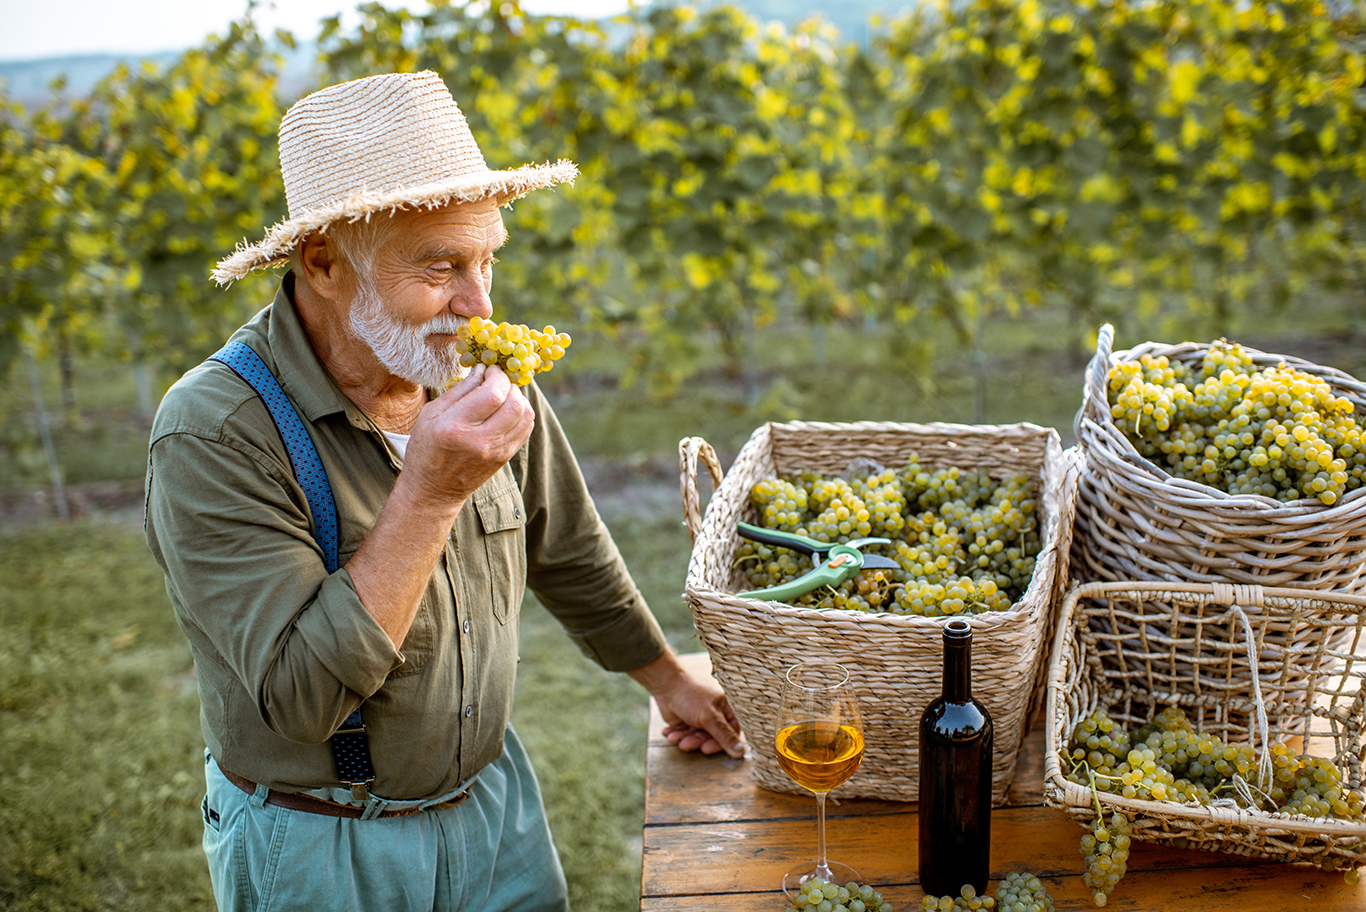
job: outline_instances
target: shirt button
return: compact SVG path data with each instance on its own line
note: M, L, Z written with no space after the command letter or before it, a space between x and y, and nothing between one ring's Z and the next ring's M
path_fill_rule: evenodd
M470 622L467 618L463 623L462 628L465 633L469 633L471 628Z
M468 718L472 716L473 710L473 705L467 705L465 709L465 717Z

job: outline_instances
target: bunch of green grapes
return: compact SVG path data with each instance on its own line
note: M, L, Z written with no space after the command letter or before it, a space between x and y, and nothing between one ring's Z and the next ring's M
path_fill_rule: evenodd
M1109 895L1126 872L1132 837L1132 827L1126 816L1116 809L1106 824L1103 814L1098 813L1092 824L1091 830L1082 837L1078 849L1084 860L1083 883L1093 891L1092 898L1097 907L1106 905Z
M1088 786L1093 776L1095 789L1126 797L1208 805L1214 797L1230 797L1245 802L1232 785L1236 775L1262 795L1261 809L1308 816L1358 820L1366 819L1366 795L1343 784L1341 771L1328 759L1298 754L1282 741L1271 746L1272 782L1258 783L1256 754L1249 744L1226 742L1214 735L1197 733L1180 707L1167 707L1133 732L1127 734L1102 711L1094 711L1075 726L1068 749L1074 767L1067 778Z
M1285 743L1277 743L1271 747L1273 771L1269 797L1282 812L1313 817L1332 817L1360 821L1366 817L1362 793L1343 786L1341 773L1335 764L1325 759L1311 756L1298 756Z
M921 908L923 912L966 912L980 910L992 910L997 908L997 899L990 895L979 895L971 884L962 886L958 896L948 895L940 896L926 895L922 897Z
M1207 804L1212 793L1226 786L1232 776L1237 775L1247 781L1254 779L1255 755L1249 744L1229 744L1212 735L1197 733L1184 712L1179 707L1168 707L1134 733L1133 740L1153 754L1155 760L1174 777L1181 797Z
M1108 399L1112 418L1142 455L1180 477L1231 493L1261 495L1284 502L1311 497L1329 506L1362 484L1366 474L1366 433L1351 401L1336 395L1327 381L1283 364L1259 370L1242 347L1221 340L1210 345L1198 370L1145 354L1136 361L1116 365L1109 374Z
M760 525L836 544L870 536L891 539L890 546L864 546L868 553L880 553L898 562L899 570L867 570L838 587L826 587L792 601L804 607L884 612L931 617L1007 610L1028 588L1040 546L1034 483L1021 472L994 480L984 471L953 468L927 470L913 453L902 471L879 468L826 477L807 470L796 476L762 479L751 489L751 501L760 509ZM793 555L787 549L743 541L737 556L752 590L790 582L813 568L808 558Z
M802 485L780 478L764 478L755 484L751 492L751 501L760 508L758 524L771 529L794 533L801 525L807 509L808 499L807 489Z
M1027 871L1011 872L998 884L994 895L978 895L972 885L964 885L957 896L939 896L927 895L922 898L921 907L922 912L972 912L976 910L994 910L998 912L1053 912L1054 904L1043 883L1037 876Z
M830 883L819 877L811 877L803 883L788 908L788 912L892 912L893 906L877 891L870 886L851 882L843 886Z
M1071 753L1074 761L1085 761L1092 770L1104 777L1102 781L1107 782L1117 777L1116 768L1127 761L1131 748L1131 742L1127 732L1102 711L1096 710L1087 716L1074 727L1071 740Z
M1010 872L999 884L995 892L996 912L1053 912L1054 908L1053 902L1040 878L1029 872Z
M480 363L501 368L517 386L526 386L535 375L550 370L555 362L563 357L572 340L567 333L557 332L553 326L547 326L542 330L535 330L519 324L498 323L475 316L457 332L456 350L460 353L460 366L468 368Z

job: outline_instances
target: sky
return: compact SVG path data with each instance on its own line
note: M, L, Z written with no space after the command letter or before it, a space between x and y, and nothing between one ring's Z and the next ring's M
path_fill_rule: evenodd
M0 62L92 53L145 53L186 48L200 44L211 33L222 33L228 24L244 15L248 0L0 0ZM284 27L302 39L315 35L319 19L341 12L353 16L359 0L260 0L256 20L264 35ZM527 13L573 15L584 19L617 14L627 9L627 0L523 0L522 7ZM391 8L402 5L419 13L427 8L427 0L381 0Z

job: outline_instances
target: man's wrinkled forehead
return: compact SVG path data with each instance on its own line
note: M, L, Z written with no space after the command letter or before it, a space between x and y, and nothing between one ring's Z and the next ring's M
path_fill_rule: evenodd
M491 254L505 244L509 238L498 206L490 202L453 204L433 209L411 210L400 215L401 220L396 233L401 243L420 259L462 258L477 254Z

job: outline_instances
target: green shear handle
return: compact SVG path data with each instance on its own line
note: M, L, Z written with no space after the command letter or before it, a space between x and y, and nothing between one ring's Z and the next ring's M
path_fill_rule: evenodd
M852 578L864 569L896 569L901 566L891 559L878 555L864 555L860 549L863 545L890 544L890 540L883 538L860 538L841 545L825 543L791 533L757 527L740 521L736 529L742 537L765 544L787 548L810 554L817 565L813 570L794 580L773 587L738 593L739 598L783 601L794 599L823 586L837 586Z

